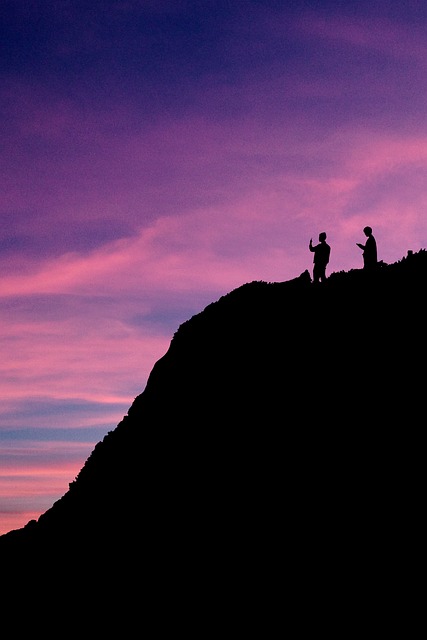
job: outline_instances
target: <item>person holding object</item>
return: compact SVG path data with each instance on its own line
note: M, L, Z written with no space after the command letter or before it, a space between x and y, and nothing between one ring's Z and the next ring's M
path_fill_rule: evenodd
M362 230L367 238L367 239L365 244L357 243L356 244L359 248L363 250L364 269L370 271L374 269L377 265L377 247L375 237L374 239L372 228L367 226Z
M326 267L329 262L331 248L326 242L327 233L323 232L319 234L319 244L313 246L312 239L310 239L309 246L309 250L314 253L313 264L314 262L313 271L313 283L325 282L326 278Z

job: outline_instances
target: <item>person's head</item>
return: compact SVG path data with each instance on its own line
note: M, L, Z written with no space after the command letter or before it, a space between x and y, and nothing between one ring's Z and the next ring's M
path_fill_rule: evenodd
M319 240L320 242L324 242L325 241L327 236L325 232L321 232L319 235Z
M372 236L372 228L368 226L366 226L363 230L364 233L368 238L371 234Z

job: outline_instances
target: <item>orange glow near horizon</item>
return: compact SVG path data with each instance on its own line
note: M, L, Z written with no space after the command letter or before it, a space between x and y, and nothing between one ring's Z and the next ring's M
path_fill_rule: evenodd
M51 507L55 501L61 497L68 491L69 485L77 476L92 449L93 445L86 443L64 443L62 447L55 442L48 443L44 442L44 446L34 443L32 447L27 443L26 447L17 445L13 454L20 457L21 462L1 470L0 477L0 532L0 536L12 529L21 528L27 524L29 520L36 519ZM38 505L38 509L34 510L34 505Z

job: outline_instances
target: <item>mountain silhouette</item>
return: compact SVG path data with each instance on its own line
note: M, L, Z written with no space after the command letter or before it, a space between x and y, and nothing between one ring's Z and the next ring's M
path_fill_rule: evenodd
M386 592L401 593L419 559L422 517L426 328L424 307L427 276L427 252L421 249L390 265L381 264L373 275L360 270L332 273L326 282L314 285L308 271L287 282L254 281L233 290L178 327L164 356L155 363L143 392L137 396L120 423L97 444L66 493L35 521L0 537L0 555L4 581L22 596L22 584L35 598L37 580L43 580L43 597L57 595L72 584L73 598L78 594L83 606L96 593L114 609L119 599L137 604L138 616L155 611L159 622L174 619L179 628L203 616L205 632L227 612L237 617L263 611L257 624L266 625L272 611L297 611L306 617L308 601L318 621L325 613L325 594L330 594L335 609L353 616L350 604L375 599L378 610Z

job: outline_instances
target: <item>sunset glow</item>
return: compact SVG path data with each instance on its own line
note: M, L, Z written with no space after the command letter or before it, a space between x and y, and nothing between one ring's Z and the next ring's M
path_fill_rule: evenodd
M2 24L0 194L0 534L20 527L47 510L66 491L98 441L115 428L144 387L153 365L166 351L178 326L229 291L253 280L286 281L313 267L308 242L325 230L332 249L328 272L362 268L361 253L355 243L363 241L363 227L370 224L377 239L379 259L389 264L427 245L427 10L424 2L360 1L356 3L264 0L195 2L191 0L73 2L6 0L0 10Z

